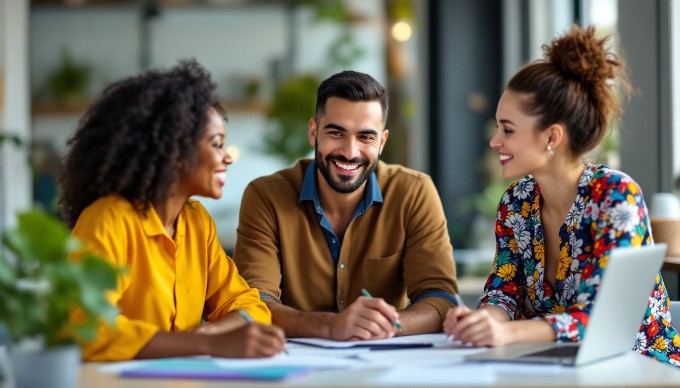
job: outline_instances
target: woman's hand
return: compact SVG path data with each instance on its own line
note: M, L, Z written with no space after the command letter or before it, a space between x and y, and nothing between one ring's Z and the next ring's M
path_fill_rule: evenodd
M508 344L512 342L511 333L508 326L508 322L499 320L489 309L471 310L466 307L456 307L448 310L444 324L444 330L446 334L456 340L476 346L500 346Z
M219 357L240 358L255 358L272 356L284 351L285 341L286 343L284 332L280 327L271 325L265 325L257 323L250 323L230 331L217 334L204 336L204 343L207 348L206 354Z

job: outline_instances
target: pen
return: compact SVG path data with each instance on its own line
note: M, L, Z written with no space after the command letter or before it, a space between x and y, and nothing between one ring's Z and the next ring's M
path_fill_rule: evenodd
M249 324L253 323L254 321L248 312L245 310L240 309L239 311L238 309L238 314ZM288 352L284 347L283 353L288 354Z
M453 295L455 301L456 307L465 307L465 304L460 294L457 293ZM448 335L446 338L450 341L454 341L455 340L453 336L452 335Z
M397 330L400 331L402 330L402 326L401 325L397 320L393 320L392 323ZM372 295L364 288L362 288L361 291L362 295L368 298L372 298Z
M465 307L465 304L463 300L460 295L460 294L457 293L453 295L456 303L457 307Z
M248 313L247 311L243 310L238 310L239 315L248 323L252 323L254 322L252 318Z

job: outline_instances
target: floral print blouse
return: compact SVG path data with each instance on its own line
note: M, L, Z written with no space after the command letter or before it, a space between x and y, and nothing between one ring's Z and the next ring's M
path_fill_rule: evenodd
M491 273L488 278L479 305L496 305L505 310L512 319L543 319L551 324L557 335L557 341L576 342L583 337L596 291L612 248L619 246L639 246L653 243L646 206L639 186L627 174L602 166L588 164L580 180L576 198L559 232L560 246L560 258L554 287L546 280L544 272L544 237L540 214L541 192L537 183L531 176L515 181L504 193L498 208L495 231L496 237L496 255ZM649 300L649 305L634 346L635 351L680 367L680 334L673 328L669 311L670 301L660 273Z

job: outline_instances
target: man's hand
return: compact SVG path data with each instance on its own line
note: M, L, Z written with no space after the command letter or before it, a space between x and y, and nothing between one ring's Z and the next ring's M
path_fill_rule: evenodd
M330 337L334 340L362 340L381 339L393 337L398 331L392 322L399 322L399 315L394 307L388 304L381 298L369 298L361 296L345 310L337 315L331 325L330 330Z

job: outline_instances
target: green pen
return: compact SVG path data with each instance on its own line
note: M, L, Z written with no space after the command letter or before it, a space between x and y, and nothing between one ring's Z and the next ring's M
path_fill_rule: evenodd
M245 310L240 309L239 311L238 309L238 314L249 324L254 323L254 321L253 319L247 311ZM288 355L288 351L284 348L283 352Z
M454 298L457 305L457 307L465 307L465 304L460 295L461 294L456 293L455 295L454 293Z
M238 310L239 315L248 323L252 323L254 322L252 318L248 313L247 311L243 310Z
M393 320L392 323L397 330L400 331L402 330L402 326L401 325L397 320ZM372 298L372 295L364 288L362 288L361 291L362 295L368 298Z

